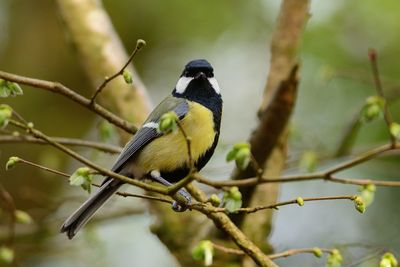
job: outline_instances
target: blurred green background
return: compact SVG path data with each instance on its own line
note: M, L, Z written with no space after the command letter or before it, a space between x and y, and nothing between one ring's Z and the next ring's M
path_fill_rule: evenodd
M184 64L192 58L206 58L213 64L224 98L224 114L219 148L204 173L211 177L227 177L233 167L224 162L224 154L229 144L246 139L256 122L256 113L268 70L269 46L280 2L275 0L232 1L158 0L139 1L103 0L104 5L128 51L132 50L138 38L146 39L148 46L133 60L155 104L172 91ZM304 151L314 151L321 160L319 167L328 166L346 158L333 158L346 128L360 110L368 96L375 94L367 53L369 47L377 48L385 89L391 100L390 108L395 120L400 120L399 107L400 62L396 59L400 52L400 2L395 0L382 0L324 1L316 0L312 2L311 15L301 46L301 81L298 100L293 120L287 173L299 172L298 163ZM67 241L65 236L58 234L58 227L65 218L87 196L82 190L70 187L64 179L24 166L19 166L6 174L2 166L0 170L0 181L13 194L18 208L28 211L35 220L33 232L31 227L18 227L17 256L24 266L178 266L175 261L147 228L155 220L148 214L126 216L93 224L72 241ZM362 216L348 202L308 203L303 207L285 207L276 212L271 240L277 251L293 248L338 246L344 250L345 266L377 266L379 256L386 248L400 254L400 236L399 188L378 188L375 201ZM90 86L75 52L64 31L55 2L50 0L0 0L0 70L60 82L85 95L90 95ZM49 135L99 140L97 126L100 120L88 111L62 97L33 88L24 87L24 96L0 101L11 105L23 116ZM79 164L66 158L51 147L21 144L0 145L0 165L4 166L8 158L14 155L71 173ZM319 182L308 182L282 185L280 199L357 193L357 187ZM396 152L343 173L345 177L388 179L399 179L399 158ZM353 151L359 152L388 142L387 131L383 122L379 120L362 126ZM322 266L324 261L307 254L277 261L282 266ZM131 209L136 205L144 205L143 201L119 199L110 203L99 215L118 209ZM108 166L113 162L111 156L80 149L82 153ZM6 226L1 225L2 237Z

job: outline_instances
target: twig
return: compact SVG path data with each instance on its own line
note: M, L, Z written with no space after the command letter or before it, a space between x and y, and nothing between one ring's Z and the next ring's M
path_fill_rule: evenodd
M293 249L273 254L267 256L271 259L275 259L279 258L292 256L294 255L307 253L314 254L316 250L318 250L324 253L332 253L333 249L321 248L303 248L301 249ZM247 255L241 250L232 248L228 248L224 246L217 244L213 242L213 247L219 251L230 254L242 256Z
M162 202L172 204L173 202L172 200L161 197L151 196L144 195L131 193L118 191L116 194L123 197L131 197L140 198ZM23 163L40 169L45 171L59 175L70 179L71 175L48 167L46 167L18 157L19 161ZM101 185L94 183L90 184L96 187L101 187Z
M0 71L0 78L5 80L46 90L55 93L62 95L83 106L94 112L113 124L129 133L133 134L138 130L135 126L127 121L122 119L101 106L95 103L92 106L90 99L86 98L70 89L64 85L60 83L37 79L27 77Z
M253 213L261 210L270 209L277 209L278 207L295 204L299 204L297 198L292 200L276 203L271 205L252 207L244 208L240 208L234 211L234 213ZM337 200L345 199L346 200L352 200L352 201L357 197L352 195L353 196L335 196L323 197L305 198L301 199L305 202L316 201ZM213 208L209 207L210 212L227 212L227 208Z
M139 187L143 189L163 194L168 194L167 188L156 185L150 185L128 177L119 174L111 171L98 165L82 156L70 149L59 143L52 140L46 135L36 129L33 128L13 120L10 120L10 124L25 130L30 134L35 137L43 140L47 142L51 145L60 150L89 167L99 172L105 176L114 178L126 183Z
M64 177L68 178L72 175L67 174L63 172L46 167L32 162L26 160L19 157L18 158L18 162L22 162L23 163L40 169L51 173L59 175Z
M96 97L100 94L107 84L114 79L120 75L122 75L124 71L131 62L137 53L139 51L146 45L145 41L141 39L138 39L134 50L130 56L128 60L121 69L110 77L105 77L104 81L96 88L96 90L92 96L90 101L90 105L93 105L95 102Z
M84 140L71 138L57 137L48 137L52 140L56 142L64 145L84 147L93 148L104 152L116 154L122 151L122 147L106 144ZM17 135L19 136L11 135L0 135L0 143L23 143L44 144L48 144L46 141L29 136L23 135Z
M333 249L321 248L305 248L303 249L293 249L278 253L268 255L271 259L275 259L283 257L293 256L294 255L307 253L314 254L316 249L318 249L322 252L327 253L332 253L333 251Z
M256 177L239 180L213 181L205 178L197 173L193 174L194 178L199 182L217 188L230 187L234 186L243 187L253 186L257 184L266 183L276 183L295 182L317 180L323 180L331 182L350 184L361 185L373 184L379 186L400 186L400 181L380 181L365 179L357 180L334 177L333 174L355 166L379 155L391 150L400 148L400 145L396 144L394 148L390 143L370 150L350 160L324 171L309 174L299 175L290 175L275 177L263 177L260 179Z
M225 253L230 254L242 256L246 255L243 251L238 249L230 248L217 244L213 242L213 246L215 249Z
M377 54L376 50L371 48L368 52L369 57L371 64L373 75L375 86L375 88L379 96L383 98L385 100L384 105L384 118L387 125L391 142L391 143L394 147L396 143L396 137L391 134L390 129L391 125L393 121L392 117L389 111L387 101L385 97L380 77L377 59Z

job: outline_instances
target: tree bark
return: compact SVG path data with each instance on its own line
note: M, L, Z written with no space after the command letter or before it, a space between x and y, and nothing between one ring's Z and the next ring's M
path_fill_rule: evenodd
M123 65L127 62L128 58L122 43L117 35L107 14L98 0L58 0L57 3L69 38L76 49L79 57L92 84L94 89L101 84L106 76L110 76L119 71ZM132 65L127 68L132 74L133 80L133 84L127 84L122 77L118 77L109 83L98 98L100 103L115 113L138 126L144 121L151 110L151 106L149 98L145 88L140 78ZM126 143L131 136L121 131L121 143Z

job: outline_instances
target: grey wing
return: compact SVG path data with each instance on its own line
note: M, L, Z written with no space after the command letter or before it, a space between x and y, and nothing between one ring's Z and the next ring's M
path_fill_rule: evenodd
M144 124L138 131L135 135L125 146L123 150L117 159L114 165L111 170L114 172L119 172L126 162L138 151L145 146L154 139L159 137L164 134L160 133L156 127L142 127L151 122L158 123L162 115L167 112L172 111L176 113L180 120L185 117L189 109L188 104L186 100L172 97L168 97L159 104L149 116L149 117Z

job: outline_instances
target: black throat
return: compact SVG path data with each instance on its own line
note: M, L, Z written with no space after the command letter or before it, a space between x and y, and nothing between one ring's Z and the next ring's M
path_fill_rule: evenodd
M206 79L193 79L189 84L186 89L183 93L177 93L175 89L172 94L172 95L179 98L184 98L198 103L209 109L213 113L214 127L217 132L219 132L220 128L223 102L220 94L216 93L210 84Z

